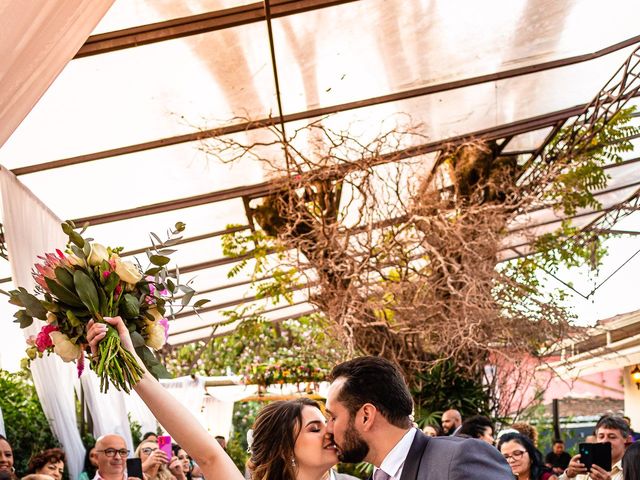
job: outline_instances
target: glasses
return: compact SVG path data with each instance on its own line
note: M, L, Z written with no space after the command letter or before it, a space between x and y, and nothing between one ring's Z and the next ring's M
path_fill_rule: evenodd
M525 453L528 453L525 451L514 451L511 455L505 454L503 455L505 459L507 462L512 459L517 461L521 459Z
M147 447L141 449L141 452L147 455L149 455L155 451L158 450L157 448Z
M116 456L116 454L117 454L122 457L127 457L129 453L129 449L119 449L119 450L111 448L106 449L102 450L97 450L97 452L104 453L106 457L112 458Z

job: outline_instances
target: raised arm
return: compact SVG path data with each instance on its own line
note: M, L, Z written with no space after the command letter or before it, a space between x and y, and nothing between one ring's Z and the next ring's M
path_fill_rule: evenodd
M140 381L135 385L135 390L158 420L171 436L199 465L207 479L222 478L232 480L245 480L243 476L229 457L216 440L209 435L192 414L169 393L160 384L146 369L135 353L129 333L120 317L109 318L105 316L105 320L116 328L119 334L123 347L131 352L145 371ZM107 325L91 321L88 325L87 337L93 354L97 352L97 345L106 335Z

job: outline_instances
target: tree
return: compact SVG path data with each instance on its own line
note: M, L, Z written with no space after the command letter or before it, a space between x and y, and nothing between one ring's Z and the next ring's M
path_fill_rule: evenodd
M597 265L603 254L597 232L580 232L567 221L556 231L542 235L533 229L516 231L532 210L548 208L567 216L582 208L599 206L594 192L606 186L608 179L603 166L621 161L620 154L633 148L628 138L639 131L627 125L633 113L631 108L600 116L588 112L556 135L541 156L521 163L515 156L501 155L503 143L479 139L445 147L435 159L407 154L420 139L415 128L397 125L367 140L348 131L333 130L326 119L309 124L286 137L274 127L269 140L264 133L259 141L243 143L234 138L222 137L208 141L207 150L213 157L233 160L247 156L260 160L277 180L271 194L250 207L251 220L259 229L237 232L224 239L225 254L233 257L251 253L253 262L242 261L230 274L249 267L258 293L283 297L302 287L347 347L348 353L381 355L399 362L414 387L423 372L447 361L457 365L457 372L482 381L485 364L514 365L513 359L538 360L544 347L564 339L570 331L572 315L562 305L565 291L544 292L537 273L588 262ZM526 244L519 259L504 263L505 245ZM495 389L501 383L492 378Z
M45 449L59 446L51 431L38 399L35 388L30 380L26 379L20 374L13 374L0 369L0 407L2 411L7 437L13 449L14 457L14 466L19 475L25 473L28 462L32 455Z

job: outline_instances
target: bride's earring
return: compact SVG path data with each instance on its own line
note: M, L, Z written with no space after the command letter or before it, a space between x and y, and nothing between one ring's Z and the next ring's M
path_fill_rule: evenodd
M295 467L296 465L295 459L292 455L291 460L292 466Z

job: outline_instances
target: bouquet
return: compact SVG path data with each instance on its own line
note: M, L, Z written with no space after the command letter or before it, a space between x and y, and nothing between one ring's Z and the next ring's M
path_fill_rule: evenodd
M174 279L166 267L174 250L170 248L181 240L180 233L186 228L182 222L177 223L164 242L155 234L151 234L152 248L146 252L150 263L147 269L121 258L122 247L110 248L82 237L85 229L78 233L73 222L64 222L61 227L70 239L65 252L58 250L40 257L42 262L35 265L32 274L37 284L35 295L22 288L5 293L10 297L10 303L22 307L14 315L21 328L29 327L35 318L46 321L39 333L28 340L27 354L30 360L53 352L67 362L76 361L79 377L84 369L84 356L88 349L86 326L91 319L104 323L103 317L121 316L130 333L136 352L150 372L157 377L169 377L168 373L151 350L160 350L167 340L169 324L167 318L188 307L196 311L209 300L200 300L193 305L188 305L196 292L188 284L180 285L177 272ZM99 354L91 359L91 367L100 379L101 391L107 392L110 382L119 390L129 391L140 379L143 370L130 352L123 348L116 330L108 324L107 335L99 344Z

